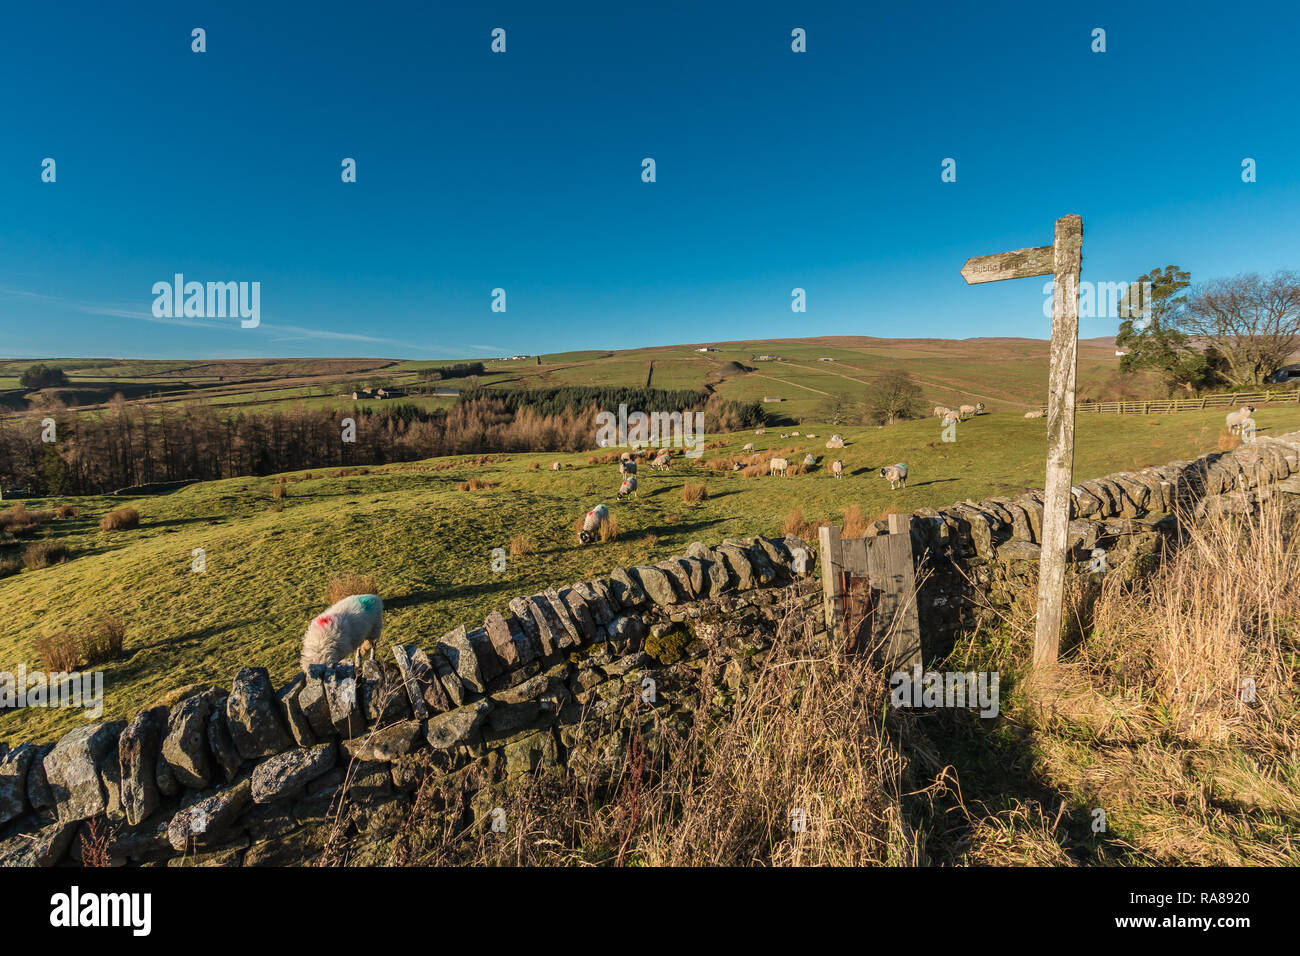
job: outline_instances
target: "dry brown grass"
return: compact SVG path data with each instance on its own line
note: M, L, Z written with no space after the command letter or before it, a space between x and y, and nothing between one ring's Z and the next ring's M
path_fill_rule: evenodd
M106 614L101 616L91 623L80 638L80 653L87 666L91 666L113 660L121 655L125 637L125 626L119 616Z
M80 513L80 509L75 506L65 505L61 505L54 508L55 517L61 519L73 517L77 517Z
M600 529L600 540L605 543L613 541L617 539L619 532L618 524L616 516L610 515L607 519L601 522Z
M327 585L325 599L326 605L332 605L349 596L379 593L376 579L372 576L353 572L347 572L331 577Z
M139 513L134 508L126 507L109 512L100 520L100 530L105 531L112 531L129 530L138 527L140 519Z
M529 538L521 534L517 534L511 538L509 546L509 552L511 556L516 557L526 556L534 550Z
M65 545L60 542L52 540L42 540L28 545L23 549L21 559L24 566L31 570L41 569L68 560L68 550Z
M708 499L708 489L704 483L694 484L687 482L683 484L682 494L683 500L686 504L691 505L700 503Z
M841 531L841 537L845 539L860 538L864 536L869 524L865 518L859 505L851 503L845 510Z
M43 670L50 673L64 673L76 670L79 663L79 652L75 641L69 635L42 635L36 639L35 650Z
M1235 433L1229 433L1227 429L1223 427L1220 431L1217 441L1217 450L1225 452L1234 450L1242 445L1242 439L1240 435Z
M283 483L276 483L272 488L272 499L283 499L287 497L287 486Z
M831 521L825 518L815 521L805 519L801 508L795 508L788 514L781 527L782 534L796 536L807 542L815 543L818 539L818 527L831 525Z
M479 478L472 478L457 484L458 490L463 491L475 491L488 489L495 487L495 483Z
M15 536L19 537L32 534L41 526L55 520L56 514L55 510L29 511L23 502L17 502L4 511L0 511L0 531L6 531Z

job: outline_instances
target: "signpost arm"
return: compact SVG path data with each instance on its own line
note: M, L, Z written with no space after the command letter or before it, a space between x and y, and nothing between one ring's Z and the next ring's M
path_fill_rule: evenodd
M1078 321L1078 299L1081 268L1082 224L1079 215L1067 215L1056 221L1054 247L1053 319L1047 421L1048 449L1034 658L1034 666L1053 664L1057 660L1063 614L1064 582L1073 471Z

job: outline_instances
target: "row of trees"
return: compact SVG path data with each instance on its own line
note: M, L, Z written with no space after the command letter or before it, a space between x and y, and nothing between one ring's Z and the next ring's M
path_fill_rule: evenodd
M1121 323L1116 345L1127 352L1121 359L1121 372L1153 371L1171 388L1191 392L1214 386L1250 387L1265 384L1291 360L1300 344L1300 274L1282 270L1270 276L1246 274L1192 286L1190 273L1171 264L1140 276L1121 305Z
M595 447L597 412L611 405L566 404L556 399L542 408L528 404L512 393L465 397L450 409L427 410L406 402L375 408L296 408L255 414L219 411L211 406L146 406L118 403L101 414L40 413L0 422L0 484L25 487L40 495L100 494L128 486L189 479L204 480L338 466L374 465L446 455L541 451L580 451ZM707 430L732 430L748 423L744 407L709 395L691 410L703 410ZM653 406L629 405L640 410L688 410L688 406L665 406L663 396L650 395ZM45 417L55 418L54 443L41 440L50 434ZM344 418L355 422L347 442Z

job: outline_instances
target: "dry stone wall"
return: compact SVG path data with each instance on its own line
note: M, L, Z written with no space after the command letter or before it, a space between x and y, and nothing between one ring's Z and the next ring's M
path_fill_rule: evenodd
M103 721L75 729L52 746L27 743L0 751L0 865L49 865L80 861L98 839L110 864L277 865L312 861L332 839L353 863L387 863L394 833L409 816L413 793L431 776L454 786L466 799L468 822L484 820L504 787L526 774L556 772L566 766L596 783L618 767L633 725L648 737L667 722L692 719L698 673L708 660L734 685L761 662L780 626L795 628L801 641L826 641L813 549L799 539L750 538L708 547L696 542L685 555L513 600L474 628L458 627L431 644L397 643L384 658L315 668L276 688L265 668L243 667L229 689L215 687L121 721Z

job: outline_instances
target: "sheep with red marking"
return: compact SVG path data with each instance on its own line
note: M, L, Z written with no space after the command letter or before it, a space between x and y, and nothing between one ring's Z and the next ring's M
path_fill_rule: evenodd
M383 609L382 599L376 594L346 596L311 621L304 636L301 657L301 668L305 672L318 665L332 665L352 655L355 663L359 663L360 652L368 650L372 657L381 633Z

